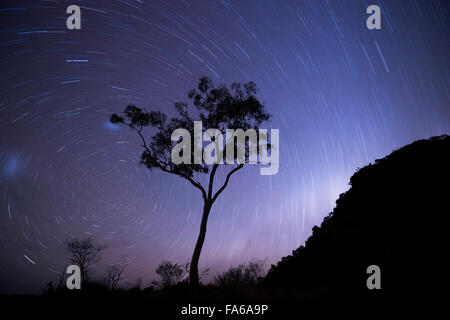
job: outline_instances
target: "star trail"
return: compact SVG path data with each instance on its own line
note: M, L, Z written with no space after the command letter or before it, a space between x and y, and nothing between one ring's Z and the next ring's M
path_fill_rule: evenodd
M211 212L206 239L200 260L200 269L210 268L212 276L230 266L256 259L266 260L269 265L303 244L312 230L332 209L339 194L347 190L349 178L356 170L412 141L450 132L449 75L449 2L409 0L375 1L346 0L338 1L304 0L288 1L176 0L56 1L1 1L0 9L0 293L39 293L48 281L57 279L67 259L63 244L67 238L89 236L107 246L99 267L126 257L129 261L125 283L135 283L139 277L146 287L155 276L154 270L162 260L189 262L198 233L201 217L202 201L198 191L183 179L157 171L151 172L138 164L142 149L136 136L130 129L109 123L111 113L119 113L129 104L174 115L174 101L188 101L187 94L204 74L217 84L254 81L259 88L259 97L273 117L269 127L280 129L280 167L277 175L261 176L257 167L247 166L235 175ZM368 30L366 9L371 3L381 7L381 30ZM81 8L81 30L68 30L66 8L73 3Z

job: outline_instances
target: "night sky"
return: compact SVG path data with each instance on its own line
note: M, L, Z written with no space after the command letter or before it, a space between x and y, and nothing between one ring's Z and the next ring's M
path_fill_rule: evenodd
M139 277L145 287L155 278L154 270L162 259L184 263L190 261L200 225L202 201L199 191L181 178L139 166L139 158L142 150L136 133L125 127L117 127L109 122L110 114L121 112L128 103L174 115L174 100L187 101L187 91L195 86L200 76L207 75L216 83L255 81L260 90L259 97L274 118L264 127L280 129L280 169L277 175L261 176L257 167L245 167L232 177L229 186L213 206L199 269L208 267L212 276L230 266L256 259L267 259L268 266L304 243L311 231L332 209L339 194L348 189L349 178L356 170L402 146L416 140L450 132L449 75L449 1L414 0L368 1L332 0L262 1L166 1L127 0L83 1L0 1L0 293L39 293L48 281L56 279L66 261L63 241L69 238L90 236L108 246L98 269L125 257L130 261L124 283L135 283ZM65 9L72 4L81 6L81 30L67 30ZM371 3L381 6L381 30L368 30L366 9Z

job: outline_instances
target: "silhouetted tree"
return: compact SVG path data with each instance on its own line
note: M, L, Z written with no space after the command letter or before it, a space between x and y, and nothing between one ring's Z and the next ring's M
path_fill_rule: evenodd
M224 135L227 128L244 130L257 129L262 122L269 120L270 116L256 97L257 88L254 82L242 84L234 82L229 90L225 85L215 87L211 79L204 77L199 80L198 89L193 89L188 92L188 98L193 101L194 108L189 112L187 103L175 102L175 108L179 116L167 121L167 115L159 111L152 111L146 112L133 105L127 106L122 117L114 113L111 117L111 123L122 123L127 125L139 135L144 150L141 157L141 163L145 165L150 169L156 168L168 173L177 175L187 180L201 192L203 200L203 211L199 234L192 257L190 268L190 284L194 286L199 285L198 263L205 237L208 218L213 204L228 185L231 176L243 167L248 158L248 151L246 147L244 162L239 162L228 172L222 185L214 192L213 184L219 164L213 164L211 170L207 164L184 164L175 165L171 160L171 151L176 142L171 140L172 133L180 127L193 133L194 129L193 113L201 120L205 129L213 128L218 130ZM156 132L151 138L149 143L145 138L142 129L147 126L155 127ZM209 182L206 188L195 178L195 174L209 174ZM238 158L236 138L232 140L232 145L235 149L234 160ZM191 159L195 158L193 148L191 148ZM194 145L194 139L192 134L192 145Z
M189 268L189 263L181 265L167 261L162 261L156 270L156 273L160 276L161 280L159 281L155 281L153 284L161 288L165 288L170 287L174 285L183 280L184 277L188 274Z
M122 275L125 269L128 264L126 260L125 259L121 259L120 261L116 263L111 265L107 268L105 278L105 282L107 286L110 290L114 290L115 289L122 278Z
M80 267L81 275L83 282L89 282L91 273L90 267L101 259L101 251L105 249L105 245L96 244L91 238L87 238L81 239L74 238L66 241L66 248L70 254L69 260L71 264L74 264Z
M223 287L226 286L241 285L239 284L249 285L256 284L261 281L265 273L265 261L258 260L256 261L251 261L247 264L241 264L236 267L231 267L226 271L216 276L215 280L216 284Z

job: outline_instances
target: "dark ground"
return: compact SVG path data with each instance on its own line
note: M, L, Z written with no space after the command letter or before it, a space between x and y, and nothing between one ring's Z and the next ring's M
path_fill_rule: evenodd
M164 290L143 289L138 288L111 291L100 285L71 291L64 289L40 296L0 296L0 306L3 312L10 311L8 318L19 318L19 313L31 317L56 318L73 317L87 319L98 318L197 319L304 319L322 317L337 318L354 316L358 319L396 317L405 318L406 314L416 313L425 308L425 301L432 301L438 307L444 296L440 292L446 289L448 241L448 228L444 218L449 214L450 148L450 137L442 136L415 142L396 151L384 158L359 170L351 178L351 188L337 200L336 207L320 226L313 229L313 235L301 246L270 269L266 277L258 284L247 285L241 284L222 286L202 286L194 290L184 283ZM381 290L368 290L366 284L366 267L372 263L381 267ZM226 312L226 305L247 306L268 305L264 314L239 314ZM212 318L207 315L182 315L182 308L190 305L199 307L214 306L217 310ZM438 309L428 307L426 319L433 319L431 313Z

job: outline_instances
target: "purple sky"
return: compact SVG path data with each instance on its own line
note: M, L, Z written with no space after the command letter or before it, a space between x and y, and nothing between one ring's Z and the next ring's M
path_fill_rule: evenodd
M109 124L109 114L121 112L128 103L173 114L173 101L187 101L186 93L205 74L218 83L255 81L260 89L259 97L273 117L270 127L280 129L280 172L273 176L261 176L257 167L245 168L235 175L210 215L206 240L200 261L200 268L210 267L212 276L230 266L256 259L267 259L268 266L298 247L310 235L312 227L331 211L339 194L347 189L349 178L355 170L414 140L450 132L449 78L449 1L408 0L376 1L165 1L110 0L101 1L2 1L0 5L0 237L0 293L40 292L47 282L56 278L65 262L64 239L89 236L109 246L99 267L126 256L130 262L125 283L141 278L145 287L155 277L154 270L161 260L189 262L200 225L202 200L199 192L182 179L139 166L140 147L138 137L127 129ZM71 4L80 5L82 14L81 30L68 31L66 27L66 7ZM366 7L377 3L382 9L382 30L366 29Z

